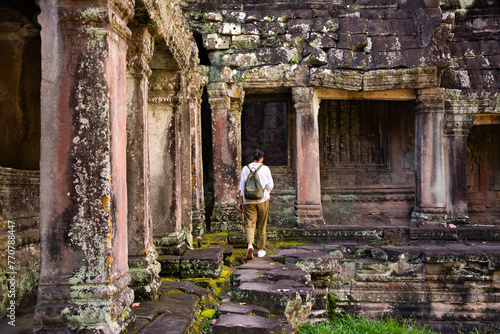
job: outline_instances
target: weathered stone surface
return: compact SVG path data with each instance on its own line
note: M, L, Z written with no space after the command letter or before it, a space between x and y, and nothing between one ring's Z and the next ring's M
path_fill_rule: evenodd
M237 36L233 36L232 41L232 45L239 49L254 49L259 45L260 41L260 37L255 35L241 35Z
M221 248L212 248L208 249L201 249L187 252L180 258L180 274L182 278L209 277L217 277L221 272L223 264L223 254Z
M327 53L320 49L316 48L306 48L304 51L304 56L306 56L302 61L302 62L307 64L310 66L320 66L324 65L328 63L328 57Z
M218 34L214 33L210 34L207 34L203 36L203 46L208 50L222 50L229 49L231 44L231 38L228 36L222 36Z
M238 314L247 315L252 313L258 316L264 317L268 317L270 315L270 311L264 307L248 304L242 304L230 302L226 302L228 303L223 303L219 306L218 311L219 313L224 314L230 313L233 314Z
M267 334L283 332L282 331L283 324L278 320L265 318L259 316L253 315L225 314L218 319L213 328L215 334L232 334L237 333L262 334L266 333Z
M178 315L163 314L153 321L146 326L141 332L146 334L165 333L174 334L183 333L187 333L187 332L192 320L190 316Z
M179 316L191 320L194 316L196 312L199 299L196 295L176 292L164 292L157 302L149 301L141 302L139 306L133 308L134 312L138 318L145 318L151 321L160 315L165 314L165 316L170 316L175 317ZM166 319L161 321L167 321Z

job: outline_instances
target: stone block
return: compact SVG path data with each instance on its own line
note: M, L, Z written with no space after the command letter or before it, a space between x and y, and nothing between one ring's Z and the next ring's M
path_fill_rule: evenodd
M369 22L366 18L348 17L339 18L340 31L347 34L366 34L368 30L368 25L370 21Z
M263 307L250 304L242 304L229 302L227 303L223 303L218 307L218 312L222 314L228 313L241 314L248 314L252 313L258 316L269 317L270 311Z
M262 33L262 29L254 24L242 24L241 29L241 34L248 35L261 35Z
M314 22L310 20L300 19L296 19L298 20L293 20L288 23L288 33L293 34L308 34L311 30L313 26Z
M160 275L163 276L178 276L180 272L180 258L182 258L178 255L162 255L157 258L157 261L160 263L161 267Z
M300 283L288 280L282 280L273 284L260 282L252 282L244 283L237 288L232 294L236 301L242 301L264 307L270 310L271 313L276 314L281 314L286 311L290 303L295 303L296 300L301 304L305 304L312 303L314 299L314 288L306 286Z
M189 316L178 315L174 316L169 314L164 314L159 317L146 326L140 333L147 334L154 334L158 333L173 334L186 333L191 324L192 320Z
M239 49L256 49L260 42L260 37L257 35L240 35L238 36L233 36L232 39L232 45Z
M338 19L334 18L326 17L319 17L314 20L314 24L312 30L314 32L336 32L339 28L339 26Z
M328 52L328 58L329 66L334 69L336 68L345 69L352 69L353 67L352 62L353 64L353 51L345 49L340 49L336 48L334 49L330 49Z
M186 252L180 259L180 274L182 278L210 277L215 278L221 273L223 264L223 254L221 248L211 248L207 249L203 249Z
M221 34L224 35L240 35L241 33L241 24L236 22L231 22L233 23L227 22L223 22L222 25Z
M213 327L213 334L233 334L237 333L260 334L283 333L283 325L279 320L266 318L254 315L228 314L223 314L216 322Z
M181 293L169 293L165 292L160 297L160 299L156 302L151 301L141 302L139 306L132 308L137 317L147 319L151 321L161 314L167 313L173 316L179 315L189 317L193 317L195 313L199 299L196 295Z
M326 52L320 49L310 47L303 51L309 54L301 61L305 63L310 66L320 66L324 65L328 63L328 56Z
M331 48L336 47L336 43L332 37L328 35L317 33L311 33L310 37L310 41L309 45L312 47L316 48L327 49Z
M212 34L207 34L203 35L203 46L208 50L220 50L229 49L231 44L231 38L228 36L224 36L214 33L210 33Z
M303 34L298 33L294 34L285 34L284 37L284 41L292 46L303 48L305 48L309 43L309 34Z
M268 37L274 36L279 34L283 34L285 30L281 24L277 22L256 22L255 24L260 30L262 35L267 38Z
M276 21L280 23L286 23L292 20L293 18L293 11L291 10L282 10L280 11L276 11Z
M314 14L312 9L297 9L299 10L295 10L293 14L294 19L303 19L308 20L312 18Z
M337 258L325 252L319 252L303 250L277 250L277 256L284 257L284 264L292 264L313 275L337 274L339 267L339 263Z

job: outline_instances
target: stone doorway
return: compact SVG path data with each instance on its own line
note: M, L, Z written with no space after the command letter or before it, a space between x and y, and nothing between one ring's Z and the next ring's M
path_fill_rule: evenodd
M241 123L241 140L242 152L241 161L243 166L251 162L253 150L260 147L266 154L264 162L271 170L275 184L270 204L269 224L274 226L293 227L295 223L293 219L293 203L295 196L294 148L295 132L295 118L292 108L291 98L288 94L260 95L246 95L242 110Z
M319 112L319 129L322 200L323 214L327 225L396 226L407 225L414 203L414 181L415 119L413 102L365 100L322 100Z
M467 189L469 221L474 224L500 225L500 124L488 124L486 125L477 125L472 127L468 136L467 155Z

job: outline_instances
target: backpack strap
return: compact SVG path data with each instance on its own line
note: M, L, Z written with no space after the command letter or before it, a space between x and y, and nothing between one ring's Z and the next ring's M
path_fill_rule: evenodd
M249 169L250 172L255 172L255 173L259 171L259 169L264 165L262 164L256 169L252 170L250 166L250 165L245 166Z

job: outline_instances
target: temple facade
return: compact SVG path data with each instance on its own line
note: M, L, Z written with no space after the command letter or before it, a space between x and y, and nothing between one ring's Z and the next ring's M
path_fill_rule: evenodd
M473 225L490 226L495 232L500 225L500 11L496 1L371 0L301 1L108 0L90 1L62 0L1 0L0 7L0 207L1 254L0 281L7 282L8 246L15 246L19 291L18 305L36 301L35 324L37 331L95 329L108 333L124 332L135 321L131 305L134 298L157 299L160 285L158 255L181 254L190 238L210 232L232 232L242 230L236 195L241 167L250 162L253 148L263 149L275 181L269 225L286 229L313 229L333 226L428 229L449 229ZM3 284L1 313L5 314L8 301ZM9 244L8 234L15 229L14 245ZM499 266L493 266L498 284Z

